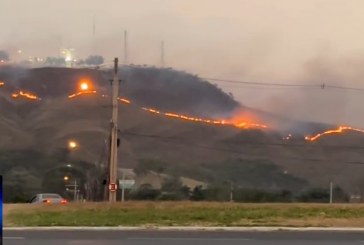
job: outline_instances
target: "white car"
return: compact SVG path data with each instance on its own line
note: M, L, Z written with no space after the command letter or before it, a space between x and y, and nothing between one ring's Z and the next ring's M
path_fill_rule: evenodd
M37 203L54 204L67 204L67 200L63 198L58 194L50 193L45 193L41 194L38 194L31 198L29 202L32 203Z

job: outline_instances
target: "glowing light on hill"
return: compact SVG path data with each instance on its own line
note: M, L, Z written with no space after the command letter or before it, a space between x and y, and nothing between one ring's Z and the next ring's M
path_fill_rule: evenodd
M346 131L352 131L357 132L364 133L364 130L362 129L355 128L348 126L340 126L336 129L331 129L321 133L317 134L313 136L307 136L304 138L308 141L315 141L322 137L323 136L333 134L341 134L345 132Z
M80 89L83 91L87 91L89 88L89 87L88 83L84 82L83 81L80 85Z
M155 109L144 107L142 107L143 110L151 113L165 116L170 118L174 118L186 121L196 122L208 124L219 125L228 125L236 127L243 129L251 129L253 128L264 129L268 128L268 126L263 124L254 123L246 121L241 121L244 119L236 120L222 119L224 120L209 119L194 117L189 116L181 114L166 112L162 112Z
M69 95L68 98L74 98L82 95L95 94L98 92L94 90L90 91L82 91Z
M13 99L21 97L26 98L30 100L40 100L40 98L34 94L28 92L20 91L18 93L14 93L11 95Z
M70 149L74 149L78 147L78 146L77 142L76 142L72 140L68 142L68 148Z
M124 98L118 98L118 100L122 102L127 104L131 104L131 101Z
M243 129L250 129L254 128L265 129L269 127L265 124L261 124L254 122L252 115L248 120L248 115L237 114L234 118L230 119L220 119L222 120L213 119L199 118L171 112L162 112L152 108L142 107L141 109L150 113L162 115L169 118L173 118L186 121L203 123L207 124L222 125L228 125ZM71 98L88 94L96 94L96 91L82 91L77 93L69 95L68 97ZM118 98L119 101L126 104L132 104L132 102L125 98ZM103 95L101 97L107 97L109 96Z

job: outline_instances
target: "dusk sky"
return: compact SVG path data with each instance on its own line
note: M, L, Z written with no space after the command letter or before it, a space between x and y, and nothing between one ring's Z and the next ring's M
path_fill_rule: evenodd
M114 56L122 57L123 51L123 31L127 28L129 36L129 62L136 64L160 65L160 41L165 40L165 61L167 66L197 74L203 77L211 77L269 83L314 84L324 83L335 85L364 88L364 1L360 0L210 0L67 0L60 1L44 0L0 0L0 49L8 50L14 59L23 58L27 56L46 56L57 55L61 47L74 47L77 55L82 58L92 53L104 55L110 62ZM361 108L364 102L363 93L357 92L288 88L247 86L218 83L225 91L232 92L237 100L249 106L302 119L336 123L349 123L364 127L364 115ZM92 20L95 15L96 37L92 36ZM16 49L23 49L23 57L16 57Z

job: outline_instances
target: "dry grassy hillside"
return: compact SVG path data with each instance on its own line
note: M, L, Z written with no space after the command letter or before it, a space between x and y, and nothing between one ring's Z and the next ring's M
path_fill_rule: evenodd
M331 179L352 193L361 191L362 173L364 166L356 163L361 163L364 156L364 137L358 133L350 133L339 135L327 136L316 142L306 142L301 134L289 141L282 141L282 133L270 130L243 130L231 126L213 125L170 118L141 110L140 106L148 106L155 107L163 102L167 104L164 109L174 109L183 113L194 107L189 103L182 109L185 98L176 99L177 94L173 91L168 95L174 100L161 99L161 94L169 94L170 88L155 87L151 90L147 87L138 89L141 85L140 81L126 92L136 103L130 104L120 103L120 129L121 145L119 149L119 161L121 167L138 169L142 168L152 171L183 176L210 183L225 181L232 181L238 185L249 187L298 190L310 186L327 186ZM17 86L23 84L26 89L42 96L41 101L30 101L26 99L11 99L8 91L2 90L0 97L1 108L0 121L0 131L1 137L0 146L1 150L20 149L32 149L49 154L65 146L69 140L78 141L80 148L71 152L72 158L94 163L107 160L102 156L105 151L105 140L108 136L108 131L110 114L109 99L99 95L83 95L72 99L66 98L76 87L77 79L83 76L85 71L79 71L57 70L56 74L67 73L69 77L64 78L54 77L55 70L36 70L34 75L40 82L32 87L33 79L25 78L20 79ZM238 104L224 97L221 103L216 102L209 110L221 111L226 102L230 111ZM135 71L128 75L140 80L148 78L144 73L137 75ZM103 79L105 75L92 71L89 75ZM107 92L107 88L96 84L98 90ZM206 102L200 102L200 108L206 108ZM50 81L57 82L57 86L50 85ZM68 84L64 89L59 83ZM154 102L152 94L158 98ZM197 109L190 114L198 114ZM218 94L221 92L215 91L211 94ZM199 103L196 96L195 103Z

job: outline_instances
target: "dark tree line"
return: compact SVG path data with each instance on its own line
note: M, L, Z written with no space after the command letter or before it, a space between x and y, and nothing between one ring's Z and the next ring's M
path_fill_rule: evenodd
M192 189L182 184L179 178L171 177L166 179L162 185L161 189L155 189L149 184L143 184L138 188L130 192L129 198L135 200L180 200L203 201L230 201L232 191L233 201L238 202L261 203L272 203L277 202L281 203L298 202L323 203L328 203L330 196L328 189L318 188L312 188L296 193L287 190L273 191L258 189L236 188L232 190L224 186L207 186L209 187L197 186ZM349 202L349 197L341 187L335 187L333 192L334 202L339 203Z
M9 54L5 51L4 50L0 50L0 61L4 61L5 62L10 60L10 58Z

